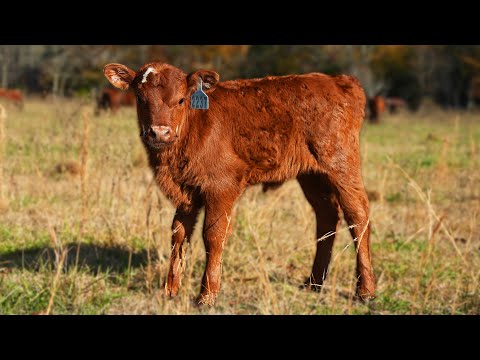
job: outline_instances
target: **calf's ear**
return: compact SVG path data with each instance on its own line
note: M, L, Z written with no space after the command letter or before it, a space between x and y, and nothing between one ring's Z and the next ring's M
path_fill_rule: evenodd
M212 90L219 81L219 74L214 71L203 70L199 70L192 73L187 76L187 82L188 90L193 91L197 90L197 87L201 79L203 83L203 88L207 90Z
M103 71L106 77L112 85L119 89L126 90L129 86L135 77L136 73L125 65L114 63L110 63L105 66Z

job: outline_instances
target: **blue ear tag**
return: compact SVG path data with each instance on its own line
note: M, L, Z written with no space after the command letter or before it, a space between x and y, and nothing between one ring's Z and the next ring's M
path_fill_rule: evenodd
M200 109L207 110L209 107L209 100L207 94L204 93L202 89L202 85L203 85L202 81L200 78L200 83L196 91L192 94L190 103L190 107L194 109Z

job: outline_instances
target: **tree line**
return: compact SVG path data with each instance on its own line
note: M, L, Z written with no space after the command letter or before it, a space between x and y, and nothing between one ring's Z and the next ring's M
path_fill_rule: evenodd
M21 89L27 94L52 94L56 96L87 96L94 90L108 85L101 70L105 64L111 62L125 63L133 69L153 60L167 62L188 72L200 68L215 69L220 75L222 80L311 72L321 72L334 75L343 73L355 75L361 82L368 96L380 95L388 97L400 97L406 100L410 109L416 110L426 97L446 108L470 108L480 102L480 46L468 45L7 45L1 45L0 50L0 87Z

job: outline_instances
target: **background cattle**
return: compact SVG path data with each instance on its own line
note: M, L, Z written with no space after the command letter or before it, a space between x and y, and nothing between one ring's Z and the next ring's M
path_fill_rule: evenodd
M364 91L356 79L345 75L333 76L317 73L256 79L219 82L219 75L213 71L199 70L188 75L179 69L164 63L148 63L136 72L121 64L107 64L103 70L107 79L119 89L133 89L138 97L137 110L140 132L157 184L177 208L173 222L172 251L169 271L165 288L167 295L173 296L178 293L185 264L186 248L201 209L205 208L203 235L207 256L207 261L198 303L213 305L220 289L223 249L232 230L234 203L249 185L268 182L278 183L295 177L316 214L317 226L317 251L311 273L304 285L309 288L320 289L327 274L332 248L342 209L357 250L357 295L363 299L374 297L374 277L371 262L370 243L369 205L361 174L360 163L359 132L364 118L365 98ZM207 111L190 109L190 98L201 82L210 99L210 107Z
M133 107L136 104L135 95L132 91L122 92L116 89L110 88L104 88L100 93L97 99L97 107L95 112L97 116L101 110L111 110L114 114L118 111L121 106Z
M399 97L387 97L385 100L385 104L388 109L390 114L396 114L398 110L407 108L407 104L405 100Z
M379 123L380 121L380 115L384 112L385 108L385 100L382 96L378 95L368 99L369 117L370 122L373 123Z
M14 89L12 89L0 88L0 100L5 99L10 102L14 104L19 108L23 108L24 101L23 100L23 95L21 91Z

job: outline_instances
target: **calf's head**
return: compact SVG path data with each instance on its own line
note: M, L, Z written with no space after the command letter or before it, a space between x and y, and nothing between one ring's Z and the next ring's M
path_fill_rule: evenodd
M126 66L115 63L108 64L104 68L104 74L111 84L122 90L133 89L136 95L137 111L139 126L141 131L140 135L145 144L152 149L159 150L174 143L179 137L183 122L187 115L191 95L196 90L201 79L207 93L213 90L219 79L219 75L215 71L199 70L188 75L179 69L167 64L155 62L143 65L137 73Z

